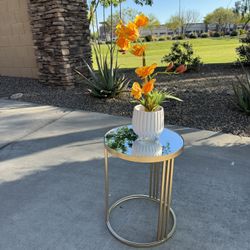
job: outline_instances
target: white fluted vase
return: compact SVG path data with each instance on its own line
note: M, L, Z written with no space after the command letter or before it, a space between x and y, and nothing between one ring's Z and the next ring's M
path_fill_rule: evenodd
M164 128L164 111L163 107L159 107L158 110L151 112L146 112L144 106L140 105L138 105L134 107L132 120L132 125L134 132L138 135L139 139L148 140L155 140L159 137L162 132Z

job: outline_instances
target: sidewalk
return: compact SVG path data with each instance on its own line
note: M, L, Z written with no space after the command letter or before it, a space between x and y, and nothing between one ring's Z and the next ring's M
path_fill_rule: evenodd
M110 235L104 224L103 137L104 133L113 127L130 123L130 119L97 113L85 112L0 99L0 250L29 250L38 249L61 250L84 249L88 250L133 249L120 243ZM186 144L185 151L176 161L173 189L173 205L177 218L177 229L175 235L166 243L153 249L184 250L241 250L250 248L250 138L247 138L201 130L168 126L183 135ZM110 159L111 197L113 201L129 193L147 193L148 169L139 164L135 166L117 159ZM114 213L114 224L121 234L135 240L145 240L142 236L151 239L152 227L146 223L142 211L147 211L148 203L137 203L134 208L142 209L138 214L133 208L134 204L125 205ZM118 219L118 213L124 214ZM150 212L154 207L149 207Z

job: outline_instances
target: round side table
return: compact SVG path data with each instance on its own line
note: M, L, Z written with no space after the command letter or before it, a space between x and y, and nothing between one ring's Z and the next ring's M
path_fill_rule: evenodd
M163 243L169 239L174 233L176 225L176 217L171 207L172 188L174 165L174 159L181 154L184 149L184 140L180 135L173 131L165 128L158 140L155 141L139 140L133 130L131 125L114 128L106 133L104 139L105 171L105 222L111 234L120 241L130 246L137 247L152 247ZM134 199L144 199L159 203L158 217L157 234L153 242L141 243L128 240L119 235L112 227L110 220L110 216L112 212L116 207L125 202ZM109 205L109 171L108 160L109 154L113 156L127 161L139 163L150 163L149 184L149 192L147 195L141 194L130 195L120 199L110 206ZM172 222L170 226L170 216L172 216Z

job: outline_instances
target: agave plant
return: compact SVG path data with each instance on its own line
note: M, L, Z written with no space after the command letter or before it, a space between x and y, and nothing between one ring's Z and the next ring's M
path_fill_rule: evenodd
M94 70L85 60L84 63L88 69L90 73L90 78L88 78L80 72L76 71L82 78L84 83L89 87L89 91L93 96L101 98L105 98L114 97L118 95L126 89L130 81L122 74L120 74L117 56L114 56L116 52L114 46L109 46L105 55L102 54L101 47L97 45L93 46L97 66L97 70Z
M238 83L234 83L233 86L234 93L235 95L234 102L239 109L244 112L250 115L250 73L242 66L243 69L245 74L245 78L244 79L237 76L235 77L238 79Z

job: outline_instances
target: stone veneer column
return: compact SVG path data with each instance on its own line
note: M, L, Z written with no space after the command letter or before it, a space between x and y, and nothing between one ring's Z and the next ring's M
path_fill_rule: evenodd
M39 73L39 78L42 83L57 85L70 86L75 83L76 74L74 70L76 68L80 69L87 74L86 68L81 66L82 64L82 58L91 63L91 57L90 36L89 25L87 15L87 0L30 0L29 6L34 43L35 47Z

